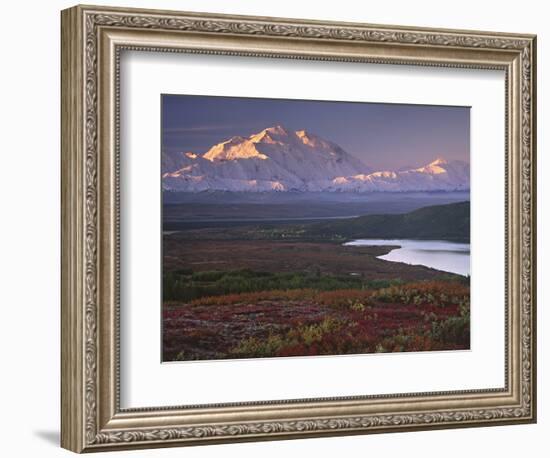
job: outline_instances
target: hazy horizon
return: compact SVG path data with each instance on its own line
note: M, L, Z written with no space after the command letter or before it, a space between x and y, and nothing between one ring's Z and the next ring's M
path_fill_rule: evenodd
M337 144L352 155L376 170L412 168L424 165L439 157L470 162L470 107L349 102L319 101L187 95L162 95L162 149L167 152L186 151L203 154L212 146L235 136L249 136L271 126L280 125L292 130L305 129Z

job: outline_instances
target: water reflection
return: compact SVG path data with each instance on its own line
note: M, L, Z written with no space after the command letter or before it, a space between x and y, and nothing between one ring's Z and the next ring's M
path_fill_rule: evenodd
M470 274L470 243L459 243L443 241L425 240L395 239L359 239L345 243L346 246L383 246L393 245L401 247L377 258L395 262L401 262L413 265L422 265L443 271L450 272L466 276Z

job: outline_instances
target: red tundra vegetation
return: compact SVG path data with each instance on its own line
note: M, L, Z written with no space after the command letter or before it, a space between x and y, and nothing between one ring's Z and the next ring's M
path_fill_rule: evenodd
M187 301L165 301L163 309L163 357L164 361L320 355L360 354L364 353L470 349L470 292L467 282L454 280L424 280L378 288L322 290L310 288L286 289L244 292L201 297Z

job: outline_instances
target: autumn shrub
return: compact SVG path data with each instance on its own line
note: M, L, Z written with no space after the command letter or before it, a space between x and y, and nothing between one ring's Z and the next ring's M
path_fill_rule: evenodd
M189 306L211 305L216 306L231 305L241 303L245 303L252 304L264 301L286 301L313 300L316 296L316 291L309 289L297 289L293 290L273 290L253 292L228 294L215 296L202 297L189 302Z
M340 308L362 309L364 310L371 301L372 291L370 290L340 289L342 290L328 291L324 291L316 293L315 300L320 304Z
M189 306L208 305L218 306L242 303L254 304L263 301L307 301L320 305L363 312L376 305L391 304L408 304L418 306L427 305L441 307L453 306L460 307L469 307L469 288L458 283L448 282L416 282L411 284L395 285L375 290L367 289L354 289L320 290L311 288L272 289L257 291L244 291L194 298L188 301Z
M464 346L469 346L470 342L470 314L469 307L461 306L459 315L449 317L444 320L436 321L432 321L431 336L433 339L444 344L452 343Z
M340 330L345 324L345 322L331 317L326 317L321 322L306 325L291 329L283 334L271 334L266 338L262 339L254 337L245 338L238 343L235 347L230 350L230 354L236 357L252 357L289 356L300 348L301 353L295 354L318 354L318 349L315 345L322 341L325 335L334 333Z
M284 337L280 335L270 335L264 339L259 339L255 337L249 337L242 340L236 346L228 352L236 357L268 357L276 355L277 353L284 344Z
M430 304L443 307L449 305L461 305L469 302L469 287L459 282L439 281L426 281L392 286L386 288L382 288L373 292L372 299L387 303L398 303L419 305Z

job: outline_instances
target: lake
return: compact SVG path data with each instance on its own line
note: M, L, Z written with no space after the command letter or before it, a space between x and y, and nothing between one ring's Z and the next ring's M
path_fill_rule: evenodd
M393 239L359 239L345 243L346 246L386 246L390 245L399 247L384 255L377 257L381 259L394 262L400 262L413 265L422 265L439 270L458 274L466 276L470 274L470 243L458 243L445 241L427 240Z

